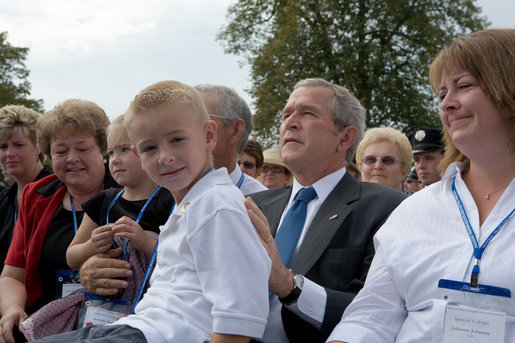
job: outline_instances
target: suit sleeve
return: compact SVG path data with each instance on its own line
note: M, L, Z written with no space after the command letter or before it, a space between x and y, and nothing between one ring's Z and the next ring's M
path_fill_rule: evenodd
M381 195L373 191L363 195L360 200L349 206L353 206L352 213L342 224L338 232L314 266L307 272L305 276L325 289L327 296L323 321L319 329L307 322L297 315L283 306L282 311L283 324L287 335L291 342L307 341L312 342L325 342L334 328L339 322L345 310L363 286L375 253L373 241L374 235L386 220L389 215L405 197L401 192L381 192Z

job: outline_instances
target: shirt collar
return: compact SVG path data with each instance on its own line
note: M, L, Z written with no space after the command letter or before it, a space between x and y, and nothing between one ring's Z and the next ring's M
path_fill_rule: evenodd
M311 186L316 190L317 196L315 199L321 200L322 203L336 186L344 176L346 172L346 168L344 167L318 180ZM293 200L300 189L306 187L300 183L294 178L292 189L292 191L288 205L289 206Z
M230 174L229 176L232 182L236 185L240 179L243 173L239 167L238 163L236 163L236 165L234 169Z

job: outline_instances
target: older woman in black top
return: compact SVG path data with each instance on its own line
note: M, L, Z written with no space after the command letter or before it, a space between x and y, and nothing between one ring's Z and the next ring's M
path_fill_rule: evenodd
M18 325L30 314L47 303L63 295L75 287L73 283L58 283L58 275L71 275L65 258L66 250L80 224L83 213L81 204L103 189L117 185L105 170L104 157L106 150L106 129L109 121L104 111L94 103L88 101L72 99L64 102L45 114L38 122L37 137L38 145L43 153L50 154L55 173L27 186L24 190L20 205L20 216L14 230L13 238L0 279L0 316L0 341L14 342L12 334L13 327Z
M3 171L12 177L14 182L9 188L1 193L0 198L0 274L4 266L4 262L12 237L13 229L18 216L18 206L20 202L22 191L25 185L29 183L51 174L52 171L50 167L42 165L42 155L36 144L36 124L40 115L34 110L21 106L10 105L0 108L0 165Z

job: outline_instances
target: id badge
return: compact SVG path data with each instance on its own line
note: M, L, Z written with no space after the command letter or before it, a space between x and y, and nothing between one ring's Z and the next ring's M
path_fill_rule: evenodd
M477 309L469 307L448 304L446 308L443 338L443 343L503 343L505 332L506 314L498 312Z
M83 289L83 287L80 283L79 277L79 273L71 270L58 270L57 273L56 298L56 299L60 299L65 297L73 293L78 290Z
M509 289L500 287L481 284L478 284L478 287L471 287L470 283L452 280L444 279L440 279L438 284L438 288L444 288L454 290L486 295L490 295L511 298L511 292Z
M87 292L84 294L86 299L81 307L78 322L78 328L88 327L95 325L103 325L111 323L128 314L130 309L130 301L127 299L113 298L109 299L94 295Z

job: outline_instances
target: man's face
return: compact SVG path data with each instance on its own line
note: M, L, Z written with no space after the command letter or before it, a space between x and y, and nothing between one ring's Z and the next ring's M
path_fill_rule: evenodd
M429 152L422 152L414 154L415 169L417 173L419 180L426 186L427 186L440 180L441 178L439 171L437 169L439 163L443 156L441 152L437 151L433 151Z
M215 93L211 92L201 92L201 96L204 102L206 108L211 120L213 120L216 124L217 128L216 132L217 136L217 143L215 148L211 154L215 157L221 155L223 155L228 145L228 140L230 137L230 126L225 126L222 121L223 113L219 113L219 108L220 96Z
M334 124L333 116L328 107L334 95L331 89L320 86L302 86L293 91L282 113L282 122L280 128L280 140L279 144L281 157L284 163L297 175L306 173L324 176L338 169L340 165L344 165L339 161L340 157L337 153L341 137L341 133Z

